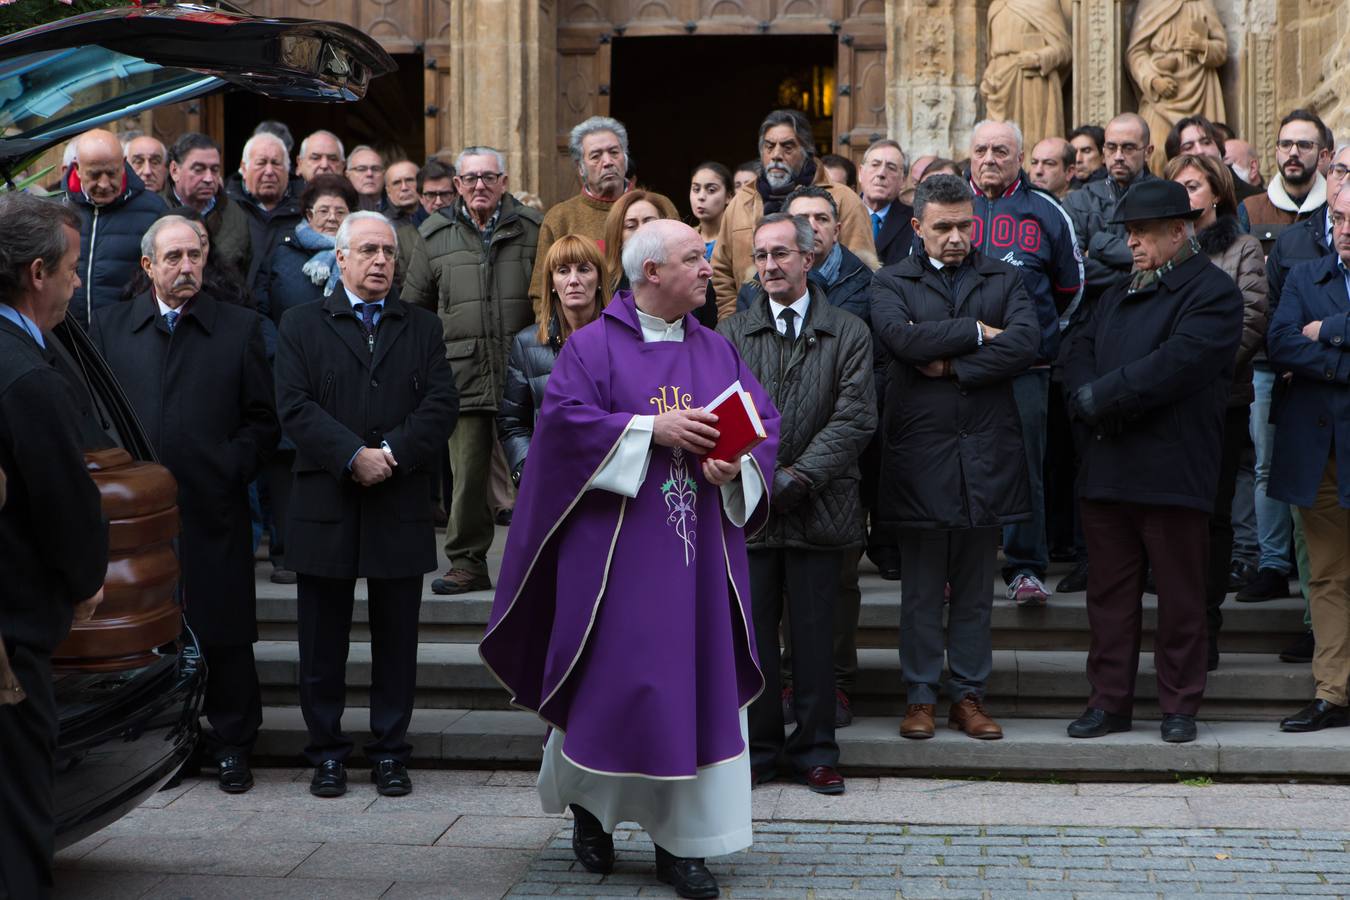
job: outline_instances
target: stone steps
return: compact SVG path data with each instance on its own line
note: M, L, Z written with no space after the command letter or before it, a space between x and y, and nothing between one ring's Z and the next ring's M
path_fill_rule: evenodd
M1318 779L1350 777L1350 754L1345 753L1345 733L1336 729L1312 734L1280 734L1275 720L1233 722L1201 721L1197 742L1173 746L1160 741L1156 721L1137 720L1133 731L1092 740L1068 739L1063 718L1007 719L1002 741L976 741L943 727L927 742L900 738L895 718L862 718L838 731L842 769L849 775L903 774L907 775L1053 779L1061 777L1082 780L1092 778L1170 779L1208 776L1286 780L1310 777ZM414 713L409 733L415 765L422 767L536 768L541 758L546 729L534 715L527 712L421 708ZM298 708L267 707L254 762L281 761L292 766L307 740ZM368 709L348 708L345 721L358 749L351 762L361 764L359 748L367 738Z
M992 619L994 647L1011 650L1087 650L1090 638L1084 593L1053 595L1045 608L1021 609L1003 597L1001 585L995 588ZM1303 599L1292 598L1260 603L1237 603L1230 597L1224 607L1225 624L1221 635L1221 649L1237 653L1276 653L1303 631ZM491 590L449 597L432 594L428 579L420 614L419 639L425 643L477 643L485 630L492 603ZM866 573L861 580L862 599L858 641L860 647L897 648L900 610L899 583L883 581L876 573ZM295 587L270 584L264 577L258 581L258 613L260 636L263 640L295 641L296 637ZM364 582L359 583L353 625L352 640L369 640ZM1145 594L1143 605L1143 648L1150 650L1157 619L1157 597Z
M991 713L1001 717L1073 716L1080 712L1089 691L1085 675L1085 650L996 650L987 698ZM1220 669L1210 674L1203 711L1206 718L1232 720L1278 717L1293 711L1314 696L1309 666L1283 664L1270 654L1225 653ZM479 660L475 645L463 643L424 643L418 646L417 708L424 710L443 709L499 710L508 708L508 696ZM859 676L851 699L859 715L900 716L904 705L897 651L890 649L868 648L859 651ZM265 703L281 706L298 705L298 644L291 641L261 641L255 647ZM370 677L370 645L365 642L352 642L348 663L349 702L355 705L367 703ZM1156 683L1150 655L1141 656L1137 715L1156 715Z

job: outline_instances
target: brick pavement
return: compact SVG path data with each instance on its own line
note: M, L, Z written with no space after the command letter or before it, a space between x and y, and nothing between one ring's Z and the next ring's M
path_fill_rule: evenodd
M711 862L730 900L752 897L844 898L1053 895L1095 897L1127 893L1171 896L1350 895L1350 786L1305 784L1109 783L1041 783L980 780L856 777L844 796L824 798L797 785L776 783L755 790L756 844L748 851ZM255 898L447 898L481 900L535 896L675 896L653 879L651 844L641 832L619 831L619 871L605 879L578 870L570 854L570 822L541 813L531 771L415 770L415 792L406 798L380 798L362 770L352 770L351 792L337 800L310 797L306 769L259 769L256 788L243 795L223 795L211 779L189 779L176 789L157 794L128 816L58 855L57 900Z

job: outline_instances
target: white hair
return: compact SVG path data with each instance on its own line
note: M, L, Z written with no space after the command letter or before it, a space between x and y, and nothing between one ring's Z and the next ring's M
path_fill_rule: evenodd
M280 137L269 132L260 132L251 136L244 145L241 156L240 171L244 171L248 166L252 149L260 142L273 142L281 151L281 156L283 161L287 160L289 155L284 142Z
M582 149L582 141L589 135L601 132L611 132L618 138L625 160L629 154L629 140L627 130L623 124L616 119L604 116L593 116L574 126L570 133L568 145L569 153L576 164L581 165L583 156Z
M345 218L340 226L335 238L335 250L350 250L350 231L353 223L368 220L377 220L388 227L393 237L396 252L398 247L397 228L383 214L373 211L359 211L350 214Z
M75 139L71 139L66 145L63 151L62 160L62 165L63 169L69 169L77 160L77 143Z
M660 265L665 263L667 259L666 237L661 228L641 227L625 241L621 255L622 267L631 287L636 290L637 286L646 283L646 277L642 267L649 261Z
M346 157L343 143L339 137L331 131L320 129L308 135L301 141L298 153L298 158L304 158L307 154L307 150L308 144L311 138L319 136L326 136L331 138L337 143L339 159L345 161Z
M503 153L496 148L485 146L470 146L463 149L456 158L454 166L457 173L463 171L463 164L465 159L470 156L492 156L496 161L500 174L507 175L506 159Z
M977 122L971 132L973 144L975 134L983 127L989 125L996 125L1005 127L1011 130L1014 136L1017 150L1020 154L1024 149L1024 139L1022 131L1016 122L1009 120L996 120L987 119Z

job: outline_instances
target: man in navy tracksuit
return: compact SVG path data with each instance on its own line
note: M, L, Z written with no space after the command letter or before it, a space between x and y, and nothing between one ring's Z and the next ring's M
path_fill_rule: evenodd
M972 136L970 179L975 194L972 245L987 257L1019 267L1025 287L1035 304L1041 331L1041 345L1036 364L1014 379L1014 392L1020 415L1030 479L1033 519L1004 528L1005 577L1009 597L1022 606L1043 606L1049 593L1043 582L1048 564L1043 477L1046 437L1050 362L1058 355L1061 319L1081 295L1084 268L1070 220L1059 205L1047 195L1033 188L1022 171L1023 141L1019 128L1011 122L985 122L977 124Z

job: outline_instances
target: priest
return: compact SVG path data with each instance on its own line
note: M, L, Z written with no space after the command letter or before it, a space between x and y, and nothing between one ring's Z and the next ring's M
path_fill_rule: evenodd
M746 738L746 708L764 686L753 638L745 538L767 517L766 474L773 473L780 415L727 339L700 325L690 313L702 305L711 271L698 233L678 221L658 220L643 226L625 244L622 263L634 292L620 292L597 321L573 334L558 355L540 411L481 656L519 706L534 711L551 727L538 785L545 811L573 810L576 858L591 872L609 873L615 861L611 832L620 821L637 821L656 843L657 876L685 897L716 897L719 889L703 858L731 853L751 845L750 766ZM718 418L703 408L736 382L752 397L768 437L751 451L726 461L707 456L719 439Z

